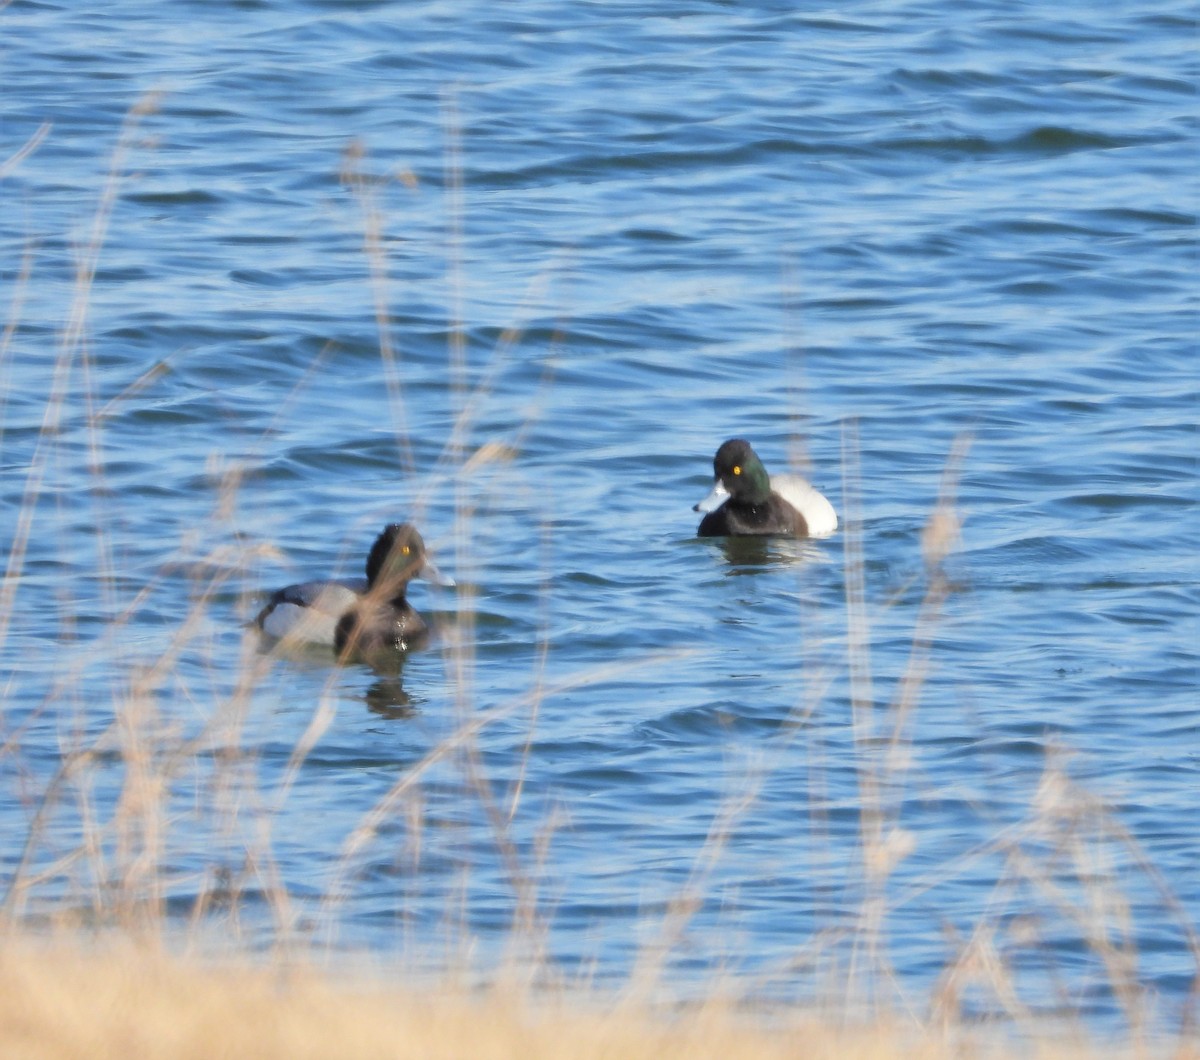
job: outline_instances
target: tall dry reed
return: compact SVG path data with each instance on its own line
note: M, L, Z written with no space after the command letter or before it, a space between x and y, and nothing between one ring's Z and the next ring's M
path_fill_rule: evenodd
M57 679L31 714L0 729L0 758L30 806L25 835L12 838L0 909L8 944L0 968L0 1050L13 1056L204 1055L225 1051L259 1055L389 1055L853 1056L997 1054L1087 1049L1079 1023L1048 1032L1020 989L1018 966L1029 952L1053 962L1045 935L1068 928L1095 957L1124 1013L1129 1053L1187 1055L1194 1045L1194 993L1176 1037L1167 1039L1137 975L1138 958L1129 900L1106 868L1118 857L1151 882L1200 966L1196 934L1167 885L1103 802L1071 781L1060 756L1052 754L1029 818L902 890L894 872L921 840L901 824L898 812L914 752L912 730L951 583L944 566L959 536L955 485L968 450L964 441L948 457L941 496L923 535L924 585L907 667L890 702L878 702L871 660L872 631L854 434L845 439L846 668L860 807L861 904L851 926L817 934L796 960L818 962L831 949L850 953L827 994L846 1004L809 1013L757 1011L753 988L715 981L710 1004L671 1013L652 1004L737 828L756 803L769 762L726 802L622 997L564 993L545 960L547 924L538 885L552 859L556 819L545 821L531 855L513 839L541 704L548 698L615 675L607 664L552 683L545 677L546 635L527 692L484 710L474 694L474 589L487 575L478 566L477 513L520 448L521 434L468 447L473 417L522 334L506 330L480 383L466 383L461 303L454 311L449 369L461 408L431 479L449 476L455 487L454 561L465 585L443 647L455 711L455 731L406 769L345 836L319 903L316 929L307 924L275 856L273 826L335 716L337 672L333 668L281 775L265 782L259 748L245 738L248 715L278 660L247 629L233 667L199 689L181 676L181 658L207 655L214 669L231 663L211 648L210 624L231 621L226 599L276 547L236 531L237 495L250 461L214 462L213 541L211 548L184 541L155 581L127 597L99 498L96 525L97 581L110 622L97 644L69 644ZM357 871L381 839L385 824L403 816L412 845L422 843L424 778L448 764L457 769L489 825L512 894L511 963L492 970L489 991L398 994L370 976L340 990L316 973L321 953L312 940L334 940ZM157 105L150 97L133 109L119 140L78 270L0 589L0 648L10 635L44 481L73 385L84 397L96 497L105 498L103 436L117 413L162 371L156 365L111 402L100 402L86 336L89 296L140 123ZM972 932L951 940L953 953L924 1012L900 1012L894 1007L887 927L920 892L999 852L1007 867ZM364 176L365 149L355 144L343 158L343 183L359 206L399 465L411 470L400 354L390 337L385 228L378 183ZM191 607L153 657L140 655L125 636L143 610L181 574L191 581ZM501 783L486 770L478 739L490 725L517 717L528 726L522 766ZM47 780L23 768L22 759L31 722L56 711L64 719L58 767ZM461 148L453 99L447 99L450 259L461 291ZM92 720L87 661L97 650L122 663L100 726ZM189 830L221 851L197 877L174 870L169 851ZM24 257L0 347L0 368L18 340L23 289L36 280L32 252ZM775 761L815 711L832 682L815 667ZM969 1014L981 1000L1011 1021L989 1037L970 1031ZM174 790L182 777L200 777L201 807L182 813ZM243 931L250 895L270 909L271 931ZM51 132L44 129L0 168L1 180ZM187 725L169 703L194 697L199 723ZM1070 1010L1075 984L1060 968L1061 1007ZM1009 916L1037 896L1039 916ZM325 361L321 356L300 386L312 385ZM183 916L172 900L195 895ZM661 665L661 654L630 665Z

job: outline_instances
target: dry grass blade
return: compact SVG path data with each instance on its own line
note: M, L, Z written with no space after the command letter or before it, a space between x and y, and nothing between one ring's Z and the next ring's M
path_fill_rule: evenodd
M0 165L0 179L4 179L17 169L21 163L35 151L49 133L52 127L52 123L44 121L22 146ZM0 10L6 5L0 5Z
M263 748L245 734L275 660L249 635L224 656L203 641L214 611L268 547L204 548L197 563L167 562L122 605L100 506L97 550L107 626L88 648L112 657L112 691L99 722L78 714L64 729L56 771L26 781L27 828L21 852L10 860L1 910L8 934L19 939L39 915L142 940L142 948L89 952L74 933L64 951L8 948L0 965L4 1044L30 1056L197 1055L559 1056L788 1056L1000 1055L1009 1050L1002 1034L976 1041L967 1031L978 997L1048 1055L1063 1055L1063 1043L1038 1025L1042 998L1029 1001L1018 959L1068 928L1103 974L1138 1056L1156 1049L1148 991L1139 980L1133 903L1119 885L1130 864L1149 881L1200 972L1200 943L1181 903L1107 805L1079 788L1052 758L1031 816L897 889L896 872L920 838L900 826L918 711L932 669L939 625L952 588L944 566L959 541L955 489L969 443L959 440L946 463L939 500L921 537L925 581L907 656L890 702L881 703L872 659L873 631L856 429L848 425L843 441L849 723L858 802L855 879L822 892L836 917L790 948L782 974L828 966L839 1007L819 1024L788 1011L756 1012L753 1000L769 973L741 985L734 1004L715 977L705 1003L666 1014L648 1002L681 952L764 786L837 685L841 664L814 668L767 757L731 780L739 786L718 807L620 1001L548 991L550 921L539 885L553 868L552 841L566 814L531 822L526 791L543 702L635 669L680 662L687 652L659 653L550 680L550 561L543 560L540 626L528 691L488 710L476 685L475 596L486 575L478 546L489 481L517 460L533 411L502 439L470 441L481 408L526 332L506 327L474 387L466 359L462 134L454 96L442 101L447 138L448 268L454 292L447 363L457 405L442 452L415 489L419 504L447 473L454 479L454 538L461 589L442 658L456 725L448 736L385 779L386 788L334 842L328 878L312 886L319 930L331 941L346 920L358 874L393 824L404 825L417 856L430 819L422 787L436 769L451 764L484 814L483 839L499 857L501 887L511 890L511 967L490 969L497 992L467 996L447 990L400 998L375 979L355 978L350 991L298 970L288 949L301 934L301 900L276 859L274 830L298 796L303 771L337 720L339 670L330 657L304 728L266 781L258 773ZM97 402L87 352L87 305L138 123L157 103L149 96L126 119L88 236L79 250L73 302L61 339L0 593L0 646L8 636L42 487L74 379L82 377L93 483L103 487L102 432L171 365L161 360L106 402ZM987 859L1004 860L1004 869L973 926L959 938L931 999L934 1021L891 1016L895 979L886 942L889 924L920 895ZM390 336L385 221L361 144L347 150L342 176L360 206L380 352L403 471L415 467L405 419L402 360ZM89 663L82 652L64 662L45 698L0 740L0 760L17 766L35 725L63 703L83 703ZM191 608L143 658L128 633L157 595L173 590L192 568ZM500 781L488 771L482 737L492 725L523 712L515 765ZM207 960L214 926L227 933L238 961L212 975L163 956L180 939ZM809 817L817 839L831 840L818 744L809 749ZM214 521L232 520L245 467L214 458L209 469L221 480ZM0 346L0 364L12 345L33 266L28 250ZM328 360L327 345L295 386L261 444ZM1177 1055L1193 1047L1197 986L1184 1008ZM269 920L269 947L240 936L242 916ZM36 149L48 132L46 125L0 167L2 177ZM1077 1001L1067 971L1047 970L1062 1001ZM551 269L531 283L524 305L540 303ZM186 811L175 784L185 774L197 779ZM172 866L172 841L189 849L186 872ZM208 652L208 675L183 672ZM68 818L69 842L53 832L57 816ZM552 526L541 528L543 554L550 556ZM861 1014L863 1029L830 1029Z

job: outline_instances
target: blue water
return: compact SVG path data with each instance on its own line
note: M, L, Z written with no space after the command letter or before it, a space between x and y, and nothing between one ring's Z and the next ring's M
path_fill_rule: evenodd
M747 996L810 1002L857 993L925 1010L972 938L990 938L1028 1010L1174 1028L1192 999L1200 902L1200 703L1197 479L1196 8L1191 4L849 3L826 9L784 4L266 2L85 5L15 1L0 10L0 399L5 613L0 808L6 912L19 918L120 919L131 896L154 897L176 925L265 947L283 939L397 956L410 968L466 961L485 975L513 946L562 975L615 986L650 965L683 997L731 980ZM439 637L395 672L264 654L245 625L270 587L358 567L379 526L411 517L458 588L412 590ZM735 546L693 537L716 446L731 435L751 438L769 468L802 470L835 501L844 526L830 541ZM925 563L921 537L942 494L956 506L962 534L944 565ZM974 980L960 1010L1015 1014L1004 990ZM1127 981L1113 975L1108 944L1130 958Z

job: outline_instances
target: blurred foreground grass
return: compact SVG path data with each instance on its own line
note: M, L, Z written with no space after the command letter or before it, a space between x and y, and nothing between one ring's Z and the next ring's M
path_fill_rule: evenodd
M916 842L897 817L911 750L910 719L918 709L943 605L953 589L942 563L958 542L953 487L965 450L952 453L941 498L921 539L927 576L907 670L884 714L872 686L871 635L860 517L851 503L845 519L851 729L857 759L863 901L850 933L860 970L833 986L844 1002L815 1009L762 1007L733 985L714 982L706 1000L685 1006L657 1000L665 958L650 955L651 972L614 996L548 984L497 968L483 990L451 979L438 987L397 959L317 964L319 952L292 951L296 911L275 863L270 822L329 723L330 681L280 780L265 792L255 768L260 749L240 742L253 697L275 664L248 634L232 677L223 665L198 727L187 731L165 704L192 694L176 685L182 655L203 656L209 610L252 572L267 544L228 534L240 475L221 488L210 540L237 539L237 547L203 544L190 609L153 659L125 643L124 632L157 587L146 585L124 600L125 577L103 518L95 520L96 582L110 619L99 644L128 675L111 696L111 721L97 725L81 692L85 669L66 651L61 676L32 713L10 725L0 702L0 753L29 812L28 834L8 837L10 854L0 894L0 1059L11 1057L577 1057L740 1057L1200 1056L1192 1023L1195 986L1177 1031L1158 1039L1149 994L1141 982L1128 902L1113 874L1096 870L1111 856L1138 867L1162 894L1161 906L1200 968L1200 947L1182 909L1103 802L1076 787L1052 759L1028 821L964 857L1006 850L1007 870L973 934L959 939L925 1011L915 1015L886 1001L892 973L884 952L889 919L905 915L887 885ZM81 373L91 449L100 454L106 407L88 370L86 312L92 281L137 121L154 103L134 111L82 251L74 301L66 319L41 433L27 473L0 589L0 647L6 646L45 480L65 414L66 379ZM465 589L458 596L458 635L444 647L460 727L405 772L346 840L321 906L335 927L344 882L385 818L412 804L414 836L424 828L419 801L408 798L426 770L447 759L456 761L494 824L497 848L510 857L509 814L500 813L491 782L480 770L476 740L483 725L520 707L535 717L538 702L553 691L535 674L527 700L482 712L472 698L472 599ZM1021 998L1012 954L1039 947L1038 933L1007 914L1005 896L1022 889L1038 896L1051 924L1067 924L1124 1015L1127 1039L1089 1040L1081 1021L1043 1023ZM465 396L444 457L456 485L455 574L472 569L478 502L465 487L474 473L509 456L495 441L471 453L464 441L473 406L452 344L450 372ZM266 896L280 948L224 946L216 957L204 942L225 911L235 924L245 885ZM183 831L195 847L224 835L244 858L246 880L229 880L213 842L214 880L201 885L172 873L167 839ZM62 724L57 770L48 780L23 766L30 724L44 713ZM351 175L346 184L363 200L365 247L376 280L386 272L372 188ZM208 771L196 816L182 819L171 805L172 784L199 764ZM389 366L391 419L405 423L386 336L387 307L380 295L381 354ZM1008 1021L972 1022L965 996L980 990ZM195 892L182 947L169 900ZM123 769L118 788L96 797L103 764L116 761ZM0 366L18 341L19 298L0 343ZM703 866L725 854L724 834L718 827L696 859ZM851 501L855 493L857 445L850 439L845 458ZM699 897L686 892L668 915L685 922ZM49 825L56 813L72 821L64 842ZM530 903L520 873L514 874L517 907ZM537 936L533 910L513 923ZM102 497L103 461L89 467ZM732 821L744 806L737 799L720 819ZM878 998L882 1003L865 1009L851 999Z
M1144 1055L1144 1051L1091 1045L1074 1037L1054 1036L1016 1043L994 1027L930 1029L901 1019L848 1026L831 1017L754 1012L714 1000L698 1007L659 1009L633 999L603 1000L586 995L540 994L535 997L499 984L480 994L452 984L441 990L410 989L379 967L330 975L303 966L187 963L155 949L124 945L98 951L75 944L36 945L8 938L0 958L0 1056L32 1060L251 1057L261 1060L327 1057L384 1058L473 1058L669 1060L676 1057L757 1060L790 1057L866 1060L891 1057L1064 1057ZM1198 1055L1177 1045L1175 1057Z

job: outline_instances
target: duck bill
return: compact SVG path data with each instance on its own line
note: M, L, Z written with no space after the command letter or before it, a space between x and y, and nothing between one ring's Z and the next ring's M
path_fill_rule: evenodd
M440 571L432 561L426 559L421 569L415 576L425 581L444 587L453 587L457 584L452 577Z
M715 510L729 498L730 494L719 478L710 493L693 507L694 511L706 513Z

